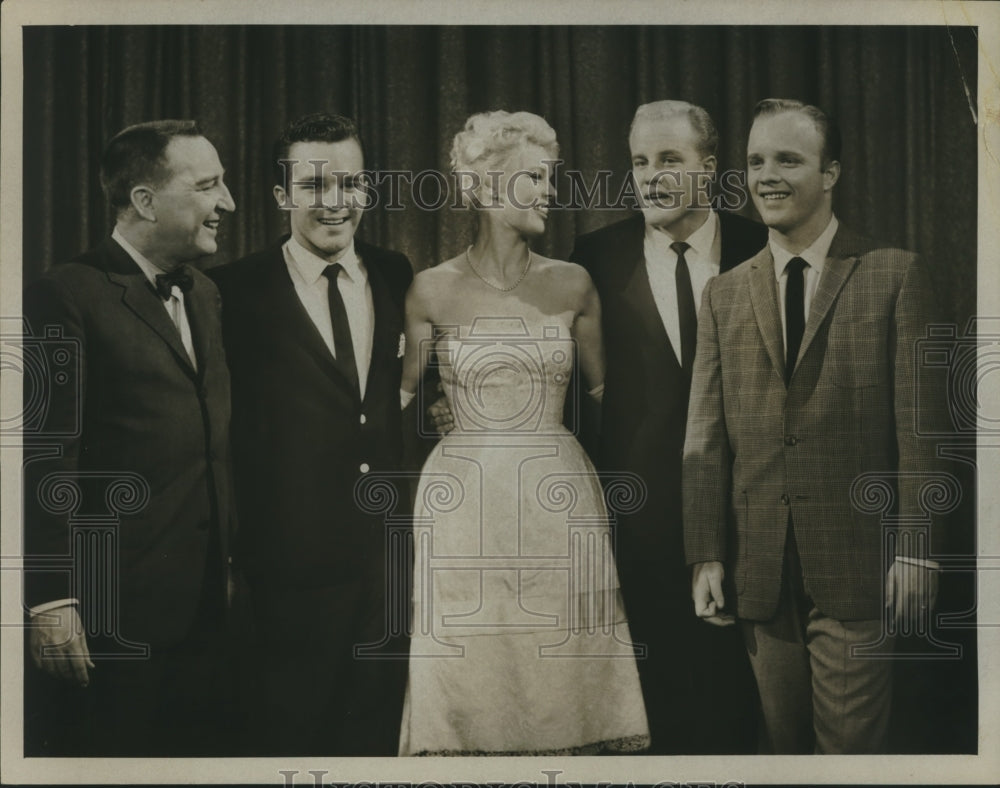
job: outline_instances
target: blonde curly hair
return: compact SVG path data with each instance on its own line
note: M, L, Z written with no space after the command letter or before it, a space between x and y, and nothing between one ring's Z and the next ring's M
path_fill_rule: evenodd
M559 151L555 130L541 117L527 111L512 112L499 110L490 112L478 113L468 118L462 131L455 135L450 155L450 163L453 171L462 186L485 184L489 172L503 171L515 152L528 145L536 145L542 148L550 159L557 159ZM469 188L460 188L464 205L469 206L473 199Z

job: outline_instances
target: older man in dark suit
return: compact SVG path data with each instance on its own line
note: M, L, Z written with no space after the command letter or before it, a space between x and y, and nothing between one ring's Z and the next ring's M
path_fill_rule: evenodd
M230 389L222 346L219 292L209 279L186 263L214 251L221 214L235 210L215 149L192 121L159 121L128 127L109 142L101 162L102 185L118 217L111 238L74 261L54 267L24 293L24 313L40 343L58 340L65 354L59 369L80 376L67 386L55 370L36 387L26 378L26 397L46 406L25 447L26 598L31 610L31 653L42 672L27 675L26 748L30 753L66 755L193 755L224 752L219 642L226 606L226 555L231 522L229 455ZM53 571L44 564L70 558L75 572ZM98 535L93 523L114 524L111 530Z
M615 552L633 638L647 648L638 664L652 736L652 752L662 754L749 752L754 742L754 694L752 678L735 631L707 631L690 611L688 570L684 566L681 513L681 461L695 343L697 303L708 280L756 253L766 241L766 228L739 216L710 209L708 188L716 173L717 132L706 110L682 101L660 101L638 107L629 137L633 177L642 202L642 212L578 239L572 259L587 267L601 295L607 362L597 466L606 473L630 472L639 476L647 497L641 509L618 517ZM706 692L718 703L702 704Z
M260 648L250 655L255 694L254 754L351 755L394 755L397 750L406 672L406 641L401 602L409 597L393 585L404 578L386 570L389 547L384 513L374 513L358 487L375 475L399 471L402 449L400 390L404 296L413 276L407 257L366 244L354 238L367 198L362 143L354 121L338 115L314 114L294 121L274 144L274 195L280 209L288 211L291 232L270 248L211 272L223 295L225 344L233 378L233 427L241 537L237 558L250 583ZM403 641L393 648L393 633Z
M821 109L794 101L771 99L758 104L748 143L748 183L756 206L769 229L769 245L751 259L709 283L703 298L684 462L685 543L688 562L694 565L693 593L697 615L716 623L725 611L738 617L761 695L764 717L763 751L779 753L876 753L885 751L891 698L891 663L885 654L865 654L858 647L892 643L886 617L917 620L934 605L936 582L925 532L920 488L936 475L935 445L916 433L915 414L920 407L922 420L941 412L942 396L915 367L916 346L936 312L926 272L917 255L863 238L839 224L832 210L832 193L840 174L840 143L835 125ZM889 540L880 518L856 507L865 473L879 475L898 498L896 541ZM939 545L944 530L934 522L930 537ZM721 585L727 576L734 581L730 592Z

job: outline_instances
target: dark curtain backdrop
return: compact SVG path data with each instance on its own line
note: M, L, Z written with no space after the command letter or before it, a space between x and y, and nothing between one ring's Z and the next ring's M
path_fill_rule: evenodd
M655 26L519 27L381 26L86 26L24 29L24 256L25 280L93 245L110 230L111 218L98 188L97 161L104 142L124 126L151 118L196 117L218 148L238 210L221 226L219 251L206 266L234 259L271 242L285 227L271 195L269 144L289 120L308 112L329 109L354 116L361 124L371 169L447 170L451 139L471 113L488 109L529 110L543 115L557 131L567 168L579 169L589 183L599 169L612 169L611 192L616 195L628 170L627 128L637 104L662 98L686 99L707 108L720 131L720 169L742 168L752 107L763 96L795 97L821 105L838 118L844 133L843 171L835 206L840 217L860 230L927 255L954 317L963 322L975 311L976 257L976 36L973 28ZM415 209L406 188L400 195L406 210L372 209L359 231L368 240L404 251L420 269L456 253L471 239L472 219L462 211ZM541 246L549 255L568 256L575 235L622 218L624 211L566 210L555 213Z
M107 138L128 124L166 117L196 117L219 150L238 211L222 223L218 253L205 266L229 261L271 243L286 227L271 195L270 144L287 122L304 113L328 109L354 116L361 125L371 169L447 170L451 139L472 112L501 108L539 112L556 128L567 168L578 169L589 183L600 169L611 169L610 191L616 194L628 172L627 130L636 105L661 98L685 99L706 107L720 127L720 169L742 169L752 108L764 96L792 97L819 104L839 118L845 140L835 206L839 217L859 230L927 255L945 304L962 326L975 311L977 228L976 32L973 28L815 27L544 27L115 26L26 28L24 34L24 281L96 244L111 228L111 218L98 187L98 156ZM903 721L894 749L904 752L975 752L977 699L974 630L948 630L943 639L963 644L965 659L931 662L902 660L897 667L896 717ZM359 231L367 240L404 251L419 269L458 253L471 239L472 218L462 211L417 209L404 188L402 211L370 210ZM551 255L568 256L575 235L622 218L624 211L568 210L554 211L541 247ZM975 494L971 467L961 481L968 494L956 519L956 551L973 555ZM972 608L973 577L942 579L942 610Z

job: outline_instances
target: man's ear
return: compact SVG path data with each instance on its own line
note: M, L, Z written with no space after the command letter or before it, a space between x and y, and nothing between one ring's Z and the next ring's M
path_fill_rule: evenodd
M272 193L280 210L289 210L295 207L291 201L291 197L285 189L285 188L279 185L275 185L272 190Z
M839 179L840 173L840 163L837 161L831 161L824 171L824 190L829 191L832 189Z
M702 160L703 171L708 172L717 173L717 159L714 155L706 157Z
M156 222L155 207L155 192L151 187L144 185L139 185L132 188L130 195L130 202L137 214L147 221Z

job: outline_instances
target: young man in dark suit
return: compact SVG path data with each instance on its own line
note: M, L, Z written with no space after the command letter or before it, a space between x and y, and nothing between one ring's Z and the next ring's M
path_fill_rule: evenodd
M406 256L372 246L354 238L366 199L362 142L354 121L338 115L314 114L294 121L273 146L274 194L279 208L288 212L291 232L270 248L210 272L222 292L225 346L233 380L233 431L241 537L236 559L249 581L259 648L248 655L254 683L253 753L259 755L395 755L406 672L404 636L402 658L381 660L354 650L402 632L398 606L389 614L390 584L401 581L386 570L388 545L385 517L361 500L360 487L373 474L399 471L402 449L400 389L404 297L413 275Z
M943 417L943 393L916 367L916 344L939 319L926 268L915 254L864 238L837 223L831 199L840 174L840 136L832 120L819 108L788 100L770 99L758 103L748 142L748 182L754 203L769 229L769 244L751 259L707 285L702 308L684 460L684 520L687 561L694 565L693 594L697 614L712 624L725 612L738 618L759 687L764 721L762 751L785 754L866 754L886 751L892 688L890 619L906 619L917 632L934 606L937 582L929 551L941 552L944 530L928 509L941 502L927 493L942 481L935 443L915 431L917 410L926 426ZM879 512L864 511L866 474L879 498L889 495L896 503L892 543ZM856 647L885 645L881 654L857 653Z
M618 516L615 541L616 557L633 639L647 648L638 662L655 754L735 753L752 751L755 743L754 685L735 630L706 631L691 611L689 577L683 558L681 484L681 461L695 343L697 304L708 279L756 253L766 242L766 228L736 215L715 211L709 207L708 187L716 172L717 131L706 110L682 101L660 101L638 107L629 136L633 178L642 203L641 213L579 238L571 259L587 267L601 296L607 366L597 463L603 473L636 473L645 488L645 504L635 512ZM719 702L710 707L703 702L706 693Z
M229 458L230 388L222 346L219 294L213 282L187 263L214 251L221 214L235 210L216 151L192 121L157 121L129 127L110 140L101 160L101 183L117 216L112 237L81 257L51 269L24 293L24 313L40 347L55 339L64 354L35 388L26 375L25 402L45 403L40 421L32 426L25 448L26 591L32 656L42 672L26 675L26 752L33 754L153 756L222 754L227 751L219 716L225 710L220 639L226 607L228 541L232 515ZM47 570L62 561L73 565L73 572Z

